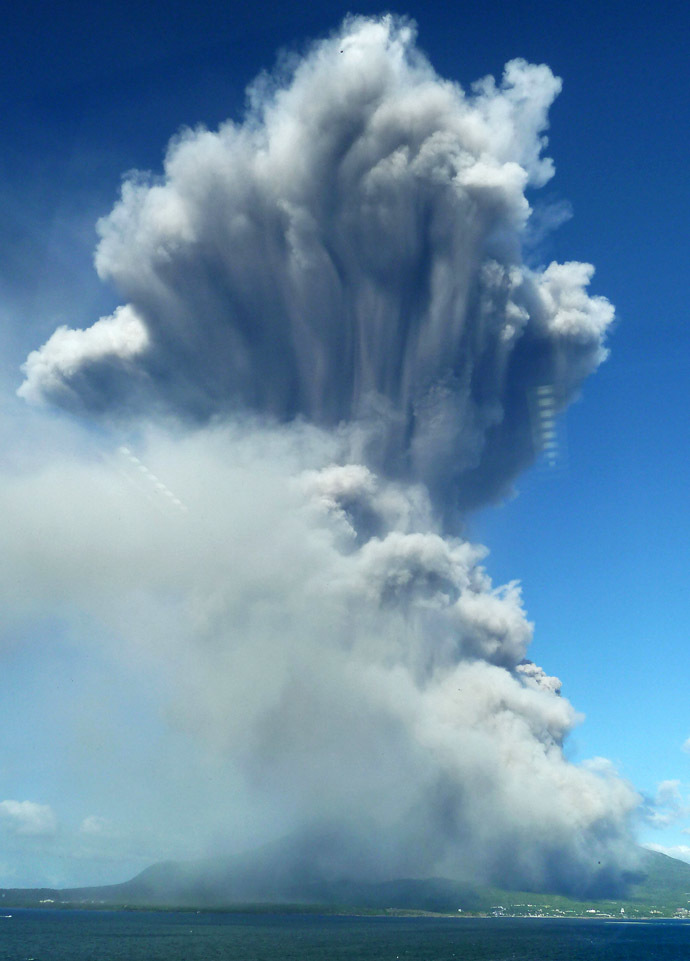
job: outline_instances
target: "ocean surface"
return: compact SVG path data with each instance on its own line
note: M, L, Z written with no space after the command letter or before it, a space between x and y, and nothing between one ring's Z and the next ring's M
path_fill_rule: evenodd
M217 961L551 961L598 961L690 960L690 923L671 921L636 922L568 921L545 919L456 919L345 917L306 915L221 914L176 912L70 911L6 909L9 917L0 916L0 960L5 961Z

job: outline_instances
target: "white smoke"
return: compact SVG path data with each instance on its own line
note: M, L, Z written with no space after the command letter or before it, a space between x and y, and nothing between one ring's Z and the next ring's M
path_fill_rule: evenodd
M364 424L367 461L387 474L422 481L466 507L499 495L534 454L528 399L537 385L551 383L556 411L564 407L605 354L601 341L614 313L606 299L586 294L593 268L580 263L552 264L539 273L523 266L520 243L530 214L524 188L541 186L554 174L551 159L541 157L548 108L562 86L547 67L509 62L499 87L488 77L467 94L457 85L440 79L416 47L412 25L389 18L347 20L339 34L316 45L281 76L261 78L250 91L250 109L244 123L182 131L168 146L163 176L130 175L112 213L100 221L97 271L130 301L124 311L86 331L61 330L27 360L21 394L75 408L118 415L162 409L196 421L246 409L287 422L301 416L326 428L354 420Z
M609 769L578 768L563 757L562 742L580 718L558 691L559 682L523 660L532 634L515 585L495 589L482 565L484 549L441 533L422 490L379 480L364 465L333 466L337 450L332 435L306 428L268 429L253 424L201 430L176 441L153 433L144 458L188 506L187 512L163 513L104 462L55 463L2 482L6 546L2 576L4 609L16 608L26 583L63 614L98 624L113 657L127 662L165 695L169 725L192 733L197 744L244 781L251 796L272 799L284 830L328 822L375 840L366 869L371 876L436 872L582 889L600 861L608 873L626 856L626 817L638 799ZM361 860L343 861L343 872L362 870ZM224 800L231 820L234 798Z
M87 331L72 330L64 326L59 327L40 350L31 352L25 364L26 380L17 393L31 402L39 403L54 391L59 391L62 384L76 376L81 367L90 363L110 363L115 358L123 365L145 349L148 339L146 329L132 307L128 305L118 308L112 316L99 319Z
M288 828L332 822L375 842L367 869L384 876L437 873L582 890L614 880L629 861L628 819L638 797L608 766L569 764L562 743L580 718L560 692L560 682L526 659L532 632L516 582L496 589L482 565L486 550L459 538L449 526L456 511L498 497L536 453L529 405L539 385L549 384L554 414L565 406L605 355L603 340L614 311L605 299L587 295L592 267L574 262L530 271L522 262L521 247L530 212L524 189L543 185L554 173L543 153L548 108L561 86L547 67L511 61L499 86L485 78L469 94L437 76L417 48L411 23L386 17L347 20L339 33L251 87L245 122L183 132L169 145L163 177L130 176L112 213L101 221L96 269L122 292L128 304L86 331L60 330L26 361L23 397L145 425L161 414L179 418L174 439L151 427L131 463L186 510L162 513L115 493L113 471L84 461L49 464L31 477L6 477L1 489L10 545L3 559L8 606L27 577L58 605L87 612L121 640L120 657L143 662L169 693L169 717L241 778L251 796L270 799ZM26 522L44 546L38 560ZM45 492L62 491L59 513ZM364 867L343 861L344 874Z

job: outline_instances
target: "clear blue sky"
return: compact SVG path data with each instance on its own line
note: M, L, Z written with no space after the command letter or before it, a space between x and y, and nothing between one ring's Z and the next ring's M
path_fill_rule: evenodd
M469 517L468 534L490 548L487 568L496 583L520 579L529 618L537 625L530 657L564 682L563 692L587 718L567 742L574 761L603 755L649 799L668 780L661 827L642 821L639 838L690 859L690 755L681 749L690 732L687 692L690 603L688 599L690 344L685 288L688 261L690 109L687 95L690 10L679 2L515 2L410 3L395 10L417 20L420 45L440 74L467 85L517 57L548 65L565 84L550 113L549 148L557 174L542 192L547 200L570 203L573 215L543 242L542 260L584 260L597 267L592 289L615 304L618 321L610 340L611 354L563 418L558 468L536 467L516 482L517 497ZM274 62L277 49L294 49L335 27L346 12L380 13L379 4L347 5L329 0L313 7L279 4L106 3L20 4L7 11L0 41L0 103L6 131L0 156L0 331L2 406L9 420L19 419L20 364L61 324L83 328L115 308L119 297L99 281L92 266L96 219L111 210L123 173L133 168L160 170L164 146L178 127L241 117L246 84ZM70 716L70 684L91 684L98 709L108 704L113 728L128 730L135 712L141 737L155 745L161 718L137 697L136 684L123 699L111 669L94 654L89 662L62 637L58 617L47 627L30 620L5 626L0 706L0 796L46 804L73 824L90 816L103 799L72 782L65 751L64 727L83 726L85 754L98 757L98 743L88 743L88 716ZM0 885L48 880L118 880L148 857L133 849L109 863L85 860L78 869L25 852L18 836L0 838ZM139 788L125 789L134 806Z

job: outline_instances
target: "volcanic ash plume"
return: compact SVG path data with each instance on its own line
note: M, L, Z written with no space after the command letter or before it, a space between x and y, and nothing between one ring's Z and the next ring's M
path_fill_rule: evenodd
M24 398L148 428L148 449L140 453L186 507L173 522L151 511L139 518L133 543L105 519L93 494L88 534L71 540L76 555L92 537L102 561L85 589L69 581L64 541L52 575L165 667L174 678L171 717L204 740L259 796L271 798L291 827L336 823L363 843L332 868L344 874L365 870L379 876L440 873L583 891L615 880L629 855L628 818L638 799L603 761L577 767L564 758L562 742L578 719L556 680L525 658L532 633L515 583L495 589L482 566L484 551L452 534L459 512L503 495L518 471L534 458L533 400L546 385L555 416L605 356L603 339L614 312L606 299L587 295L592 267L574 262L533 270L523 264L523 241L531 211L524 192L548 182L554 167L542 154L548 109L561 85L547 67L511 61L499 86L487 77L468 93L437 76L418 48L409 22L387 18L346 20L340 32L254 82L244 123L183 131L169 144L163 176L130 175L113 212L99 223L98 272L124 295L126 304L85 331L60 328L25 364ZM114 600L148 586L146 632ZM151 425L174 418L176 441ZM21 570L21 537L17 535L15 570ZM136 562L145 531L147 562Z
M135 175L125 182L119 204L100 223L97 272L125 295L129 303L83 332L61 328L27 360L23 397L91 411L134 414L168 410L195 422L247 410L287 422L299 417L328 428L355 421L368 427L364 455L381 471L449 490L461 506L471 506L503 492L509 480L534 455L528 401L538 385L553 385L555 409L561 409L603 357L602 338L614 312L606 299L586 295L593 268L581 263L552 264L541 272L529 271L521 261L521 236L530 213L524 188L541 186L553 175L552 161L541 157L548 108L561 86L547 67L512 60L499 87L488 77L467 96L457 85L441 80L416 48L410 25L386 19L347 21L340 35L320 44L277 76L260 78L249 91L250 110L243 124L183 131L168 147L163 178Z

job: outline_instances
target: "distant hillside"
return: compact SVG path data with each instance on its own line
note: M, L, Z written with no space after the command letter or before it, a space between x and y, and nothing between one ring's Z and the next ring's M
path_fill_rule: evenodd
M165 862L153 865L129 881L115 885L61 890L47 889L7 889L0 892L3 906L81 906L186 907L200 909L277 909L290 905L292 910L308 910L316 906L345 912L359 910L378 912L417 911L440 913L497 914L593 915L619 917L687 916L690 905L690 865L655 852L642 850L640 879L631 885L623 898L583 900L548 893L518 892L442 878L406 879L378 882L328 877L318 851L305 847L285 858L285 841L241 856L185 862Z

